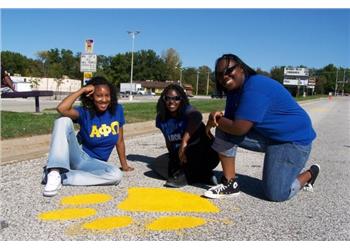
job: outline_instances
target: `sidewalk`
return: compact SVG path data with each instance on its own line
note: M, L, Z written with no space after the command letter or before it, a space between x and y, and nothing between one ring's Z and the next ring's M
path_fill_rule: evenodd
M48 153L51 138L51 134L43 135L21 138L10 139L1 141L1 165L7 164L20 161L34 159L41 157ZM125 140L141 135L161 132L155 126L155 121L153 120L151 121L143 122L126 124L124 127L124 138ZM203 114L203 121L207 121L208 114Z
M23 138L18 138L6 140L1 140L1 165L15 162L20 161L33 159L41 157L48 153L51 139L51 133L46 135L42 135ZM155 126L155 122L153 121L144 122L127 124L124 127L124 137L126 140L128 139L142 134L155 133L159 131Z

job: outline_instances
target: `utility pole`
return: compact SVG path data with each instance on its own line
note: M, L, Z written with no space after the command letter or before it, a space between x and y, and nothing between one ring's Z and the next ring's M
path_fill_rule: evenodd
M337 91L338 85L337 86L338 80L338 69L337 67L336 74L336 80L335 87L335 91L334 95L336 96L337 95Z
M344 96L344 91L345 77L345 73L346 71L344 67L343 81L342 84L342 96Z

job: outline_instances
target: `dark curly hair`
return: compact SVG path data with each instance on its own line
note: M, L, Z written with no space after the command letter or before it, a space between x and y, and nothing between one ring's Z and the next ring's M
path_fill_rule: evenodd
M222 94L227 92L227 90L223 87L219 81L220 78L222 73L218 71L218 65L220 61L225 60L226 60L226 69L229 65L230 61L234 61L239 65L241 66L243 70L246 77L257 74L256 71L246 64L237 56L233 54L224 54L216 60L215 67L215 77L216 91L218 95L222 95Z
M176 84L169 84L163 91L160 96L157 103L157 115L160 119L162 121L166 120L169 116L170 115L166 106L164 98L167 92L171 90L175 90L181 97L181 102L179 108L177 112L177 117L181 117L184 113L185 111L184 106L185 108L188 104L189 106L189 101L187 95L184 90L180 85Z
M114 114L115 114L118 102L117 96L117 92L115 86L109 82L106 78L99 76L98 76L91 78L87 83L87 85L91 85L95 86L104 85L108 86L110 90L110 93L111 101L107 110L113 115ZM82 95L80 98L83 107L87 108L93 118L96 115L97 111L92 99L92 98L85 96L87 95Z

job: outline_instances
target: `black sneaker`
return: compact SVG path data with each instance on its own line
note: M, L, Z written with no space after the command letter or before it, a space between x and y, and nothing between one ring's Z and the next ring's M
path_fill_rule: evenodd
M311 175L311 179L307 182L303 188L305 191L309 191L313 192L313 186L315 182L315 181L317 178L320 170L320 166L317 164L315 164L311 166L308 171L309 171Z
M163 185L167 187L178 188L185 186L188 184L186 176L184 172L182 171L177 171L173 176L169 177L165 184Z
M235 178L230 179L232 180L227 181L226 179L222 179L222 183L207 190L204 194L205 197L214 199L226 197L230 197L235 196L239 194L239 187L238 183Z

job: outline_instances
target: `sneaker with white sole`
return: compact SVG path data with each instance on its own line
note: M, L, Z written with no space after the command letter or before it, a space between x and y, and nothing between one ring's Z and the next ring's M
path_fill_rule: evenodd
M204 193L204 197L215 199L220 198L230 197L235 196L239 194L239 187L238 183L235 178L232 178L232 179L228 181L225 179L222 180L222 183L211 188Z
M52 171L48 173L47 178L47 182L44 189L43 195L49 197L55 196L58 192L58 191L62 186L61 181L61 177L59 172L57 171Z
M307 171L309 171L311 175L311 179L307 182L303 188L304 192L305 191L313 192L313 188L315 181L317 178L320 170L320 166L317 164L315 164L311 166Z

